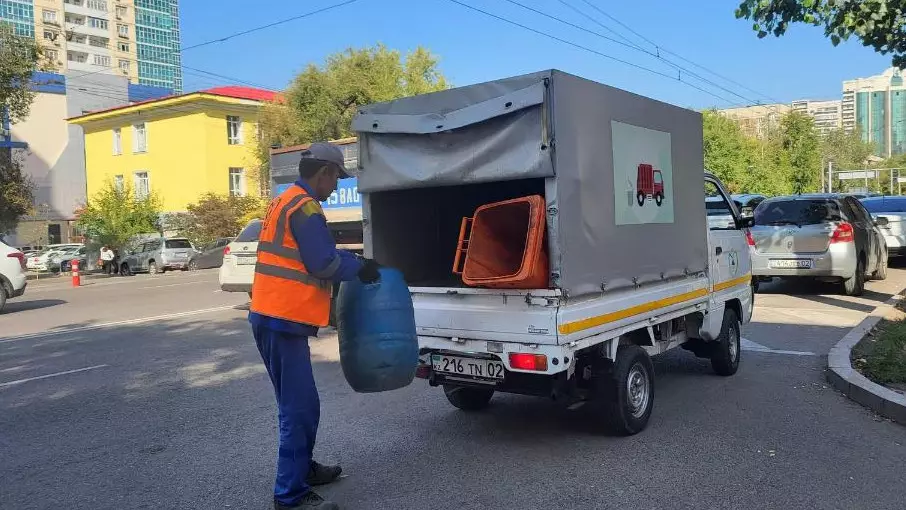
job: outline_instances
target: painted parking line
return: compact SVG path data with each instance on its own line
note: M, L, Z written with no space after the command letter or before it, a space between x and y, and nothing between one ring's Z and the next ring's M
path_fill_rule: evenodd
M745 338L740 338L740 345L742 350L747 351L775 354L793 355L800 356L817 356L817 353L806 351L782 350L773 349Z
M3 388L21 384L33 381L40 380L88 371L108 367L108 364L104 364L60 372L33 377L0 383L0 388Z
M223 306L162 315L104 323L58 330L32 333L13 337L0 337L0 344L38 338L42 338L103 329L120 326L141 324L151 322L205 314L228 310L238 310L243 308L247 305L228 305Z

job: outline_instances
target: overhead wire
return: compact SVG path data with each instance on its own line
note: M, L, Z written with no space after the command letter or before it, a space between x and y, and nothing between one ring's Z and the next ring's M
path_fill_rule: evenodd
M463 2L459 0L447 0L460 6L506 23L562 43L619 63L660 76L673 80L678 81L727 103L733 105L734 101L728 99L688 81L683 80L681 75L672 75L623 59L605 53L549 33L509 19Z
M221 37L173 50L169 50L174 54L181 54L188 50L223 42L252 33L276 26L312 16L348 5L361 0L345 0L334 4L312 11L282 19L259 26L239 31ZM92 71L72 77L73 78L78 78L104 72L105 68L97 71ZM243 81L233 78L225 77L234 81L240 82ZM188 66L181 64L181 67L188 68ZM112 69L114 66L104 66Z

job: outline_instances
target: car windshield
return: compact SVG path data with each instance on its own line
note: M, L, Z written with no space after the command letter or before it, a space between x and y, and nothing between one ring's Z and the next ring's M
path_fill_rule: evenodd
M878 213L906 213L906 198L894 197L888 197L886 198L868 198L861 201L868 211L873 214Z
M190 249L191 245L189 241L184 239L173 239L165 241L165 247L169 249Z
M807 225L818 224L830 221L839 221L843 219L837 201L830 199L791 199L763 202L755 211L755 225Z
M235 240L235 242L257 242L260 236L263 222L259 220L255 220L246 226Z

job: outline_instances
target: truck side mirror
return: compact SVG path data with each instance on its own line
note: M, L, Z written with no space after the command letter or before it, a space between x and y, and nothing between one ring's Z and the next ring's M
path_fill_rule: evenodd
M740 217L737 221L737 228L750 228L755 225L755 221L753 216L748 216L744 217Z

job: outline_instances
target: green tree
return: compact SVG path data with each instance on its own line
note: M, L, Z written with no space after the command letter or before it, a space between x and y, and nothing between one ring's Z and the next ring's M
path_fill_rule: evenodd
M870 155L874 153L874 144L870 142L864 142L855 130L847 132L842 129L835 129L826 133L821 140L821 156L824 163L823 168L826 168L826 163L830 161L839 169L847 169L862 168Z
M142 199L137 198L131 188L127 185L120 189L116 187L113 181L109 180L103 187L90 198L85 206L76 212L77 223L91 242L100 245L120 249L127 247L136 235L156 232L160 230L159 219L161 211L161 201L154 193Z
M40 48L33 39L16 35L13 28L7 24L0 24L0 109L4 109L11 123L15 123L24 119L28 116L35 93L29 85L33 73L38 69L42 54ZM21 216L27 214L33 206L33 184L21 170L21 161L7 148L0 153L0 233L14 228Z
M714 110L703 111L703 141L705 168L719 177L732 193L736 193L747 190L747 174L752 163L752 145L740 128L737 122Z
M809 115L799 112L790 112L781 119L780 126L780 140L783 150L789 158L790 172L790 181L794 193L804 193L818 190L821 168L821 161L820 140L814 125L814 119Z
M906 32L904 28L906 8L901 0L743 0L736 11L736 17L754 21L753 28L760 39L770 34L778 37L785 34L791 23L803 23L823 27L825 36L829 38L834 46L854 36L864 44L882 54L892 54L893 66L906 68Z
M168 226L190 240L196 247L201 246L221 237L235 237L249 220L260 216L266 202L261 198L253 196L247 196L243 197L219 195L214 193L205 193L199 197L198 201L187 206L187 213L175 217Z
M261 134L258 151L260 181L266 186L269 180L269 148L274 145L286 146L320 140L333 140L354 136L350 125L358 106L446 89L449 85L438 65L439 59L425 48L419 47L404 56L397 50L391 50L383 45L358 49L351 48L328 57L322 66L311 64L293 80L281 101L266 107L258 124Z
M34 184L22 171L20 158L13 156L7 158L0 158L0 233L11 231L16 225L20 217L30 212L33 207L33 196Z

